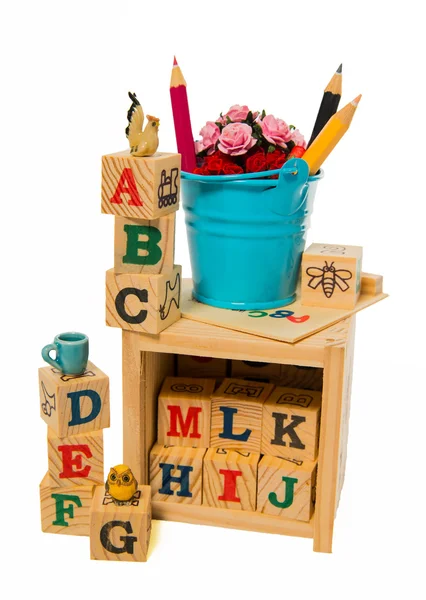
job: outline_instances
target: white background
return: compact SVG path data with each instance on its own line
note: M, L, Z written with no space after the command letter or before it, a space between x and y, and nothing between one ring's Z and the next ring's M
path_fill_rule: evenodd
M3 564L8 597L79 598L99 597L186 598L372 598L424 598L424 381L424 181L424 94L420 83L424 76L424 34L419 2L172 2L26 2L2 3L0 27L1 72L1 184L2 335L1 438L3 466L1 506ZM89 561L89 539L40 533L38 485L47 468L46 429L38 414L37 368L43 365L39 350L59 332L75 329L89 334L92 360L110 376L112 389L112 427L105 431L105 467L122 460L121 409L121 331L104 326L104 272L113 265L113 217L100 214L100 156L126 147L127 90L136 91L146 112L161 116L161 150L175 151L168 78L175 53L187 80L194 132L235 102L263 109L297 125L309 138L323 90L336 67L343 61L343 106L362 91L363 97L348 133L325 164L325 179L319 184L309 241L363 245L365 271L383 274L390 298L358 316L352 411L346 481L336 522L333 555L313 554L311 540L168 523L154 524L155 542L147 564L112 563ZM176 261L190 274L182 210L177 218Z

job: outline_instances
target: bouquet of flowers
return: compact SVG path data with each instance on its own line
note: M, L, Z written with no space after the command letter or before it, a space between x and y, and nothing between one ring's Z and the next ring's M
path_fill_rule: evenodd
M284 121L269 114L251 111L246 105L233 105L225 115L221 113L219 118L215 121L208 121L200 131L201 139L195 142L195 149L197 157L197 167L193 172L202 175L232 175L246 173L261 172L280 169L289 158L296 157L302 157L306 148L306 143L302 134L295 126L289 125Z

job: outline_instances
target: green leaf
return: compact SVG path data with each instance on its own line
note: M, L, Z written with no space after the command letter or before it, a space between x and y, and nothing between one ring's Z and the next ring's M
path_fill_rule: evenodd
M287 147L289 151L291 151L295 145L296 144L292 141L288 141L290 142L287 142Z
M215 122L215 125L219 127L218 128L220 129L221 132L223 128L223 125L219 122Z
M269 153L271 153L275 151L275 146L273 145L269 145L267 151Z
M266 115L266 113L264 109L263 108L261 115L261 119L263 119Z
M232 122L229 116L226 116L227 125L228 124Z
M253 120L253 116L252 111L249 111L246 119L247 122L252 122Z
M294 130L292 129L296 129L296 127L294 125L290 124L289 127L289 129Z

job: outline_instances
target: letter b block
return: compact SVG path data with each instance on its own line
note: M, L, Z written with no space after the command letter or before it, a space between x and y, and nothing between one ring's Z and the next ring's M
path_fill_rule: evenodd
M158 433L157 442L162 445L169 445L205 448L209 446L210 436L211 408L211 396L214 390L215 379L167 377L164 382L158 400Z
M40 416L54 432L60 438L98 430L109 427L110 421L109 390L109 377L89 361L85 374L80 376L66 375L52 367L44 367L39 369Z
M97 486L93 497L90 520L90 542L91 558L97 560L107 560L145 562L147 558L151 529L151 486L140 486L132 500L130 505L116 505L110 495L106 493L104 486Z

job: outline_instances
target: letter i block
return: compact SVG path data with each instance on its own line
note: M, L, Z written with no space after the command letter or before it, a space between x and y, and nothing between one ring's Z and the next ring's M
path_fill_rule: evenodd
M250 452L260 452L262 423L262 410L263 404L274 388L273 384L239 379L225 379L219 388L212 396L211 430L210 447L243 450Z
M47 472L40 485L40 495L41 523L43 532L72 535L88 536L90 531L90 511L94 489L94 485L60 487L60 488L51 487L49 474Z
M210 436L211 410L211 396L214 392L215 380L198 378L181 378L167 377L163 384L158 400L158 431L157 442L162 445L168 445L205 448L209 446Z
M132 273L155 274L172 270L174 265L175 219L175 213L155 220L147 221L119 217L115 218L114 269L115 273Z
M106 272L106 324L110 326L143 333L156 334L167 328L181 317L180 305L181 291L181 266L176 265L173 270L154 275L136 274L116 274L113 269Z
M358 301L361 289L362 247L354 246L345 246L318 244L313 244L303 253L302 260L301 299L302 305L340 309L353 309Z
M103 462L103 430L61 438L56 435L52 429L48 428L48 461L50 481L51 485L61 487L69 487L73 485L95 485L104 483Z
M235 450L229 450L218 448L210 448L205 455L203 473L203 505L221 508L255 511L256 507L257 477L258 464L261 454Z
M202 490L203 460L206 450L205 448L193 448L173 446L164 446L156 443L150 452L150 483L152 490L152 501L158 500L176 503L202 505Z
M116 505L111 497L105 490L104 486L96 486L91 507L90 524L90 542L91 558L97 560L107 560L145 562L147 558L151 531L151 491L150 486L139 486L133 498L128 505Z
M232 377L256 380L267 382L279 382L281 371L281 365L272 363L259 362L232 360Z
M155 219L177 211L179 207L180 189L180 174L181 158L179 154L157 152L154 156L146 157L134 157L128 151L102 156L102 212L118 216L149 220Z
M85 373L81 376L67 375L52 367L39 368L40 415L50 428L61 438L86 432L96 431L108 427L110 422L109 387L109 378L103 372L90 362L89 362Z
M317 465L314 461L295 461L265 455L259 462L258 471L257 506L257 511L266 514L304 521L309 521L313 512Z
M320 424L321 398L321 392L309 391L284 387L277 387L263 406L262 438L261 453L284 458L293 458L299 460L315 460L317 456Z

